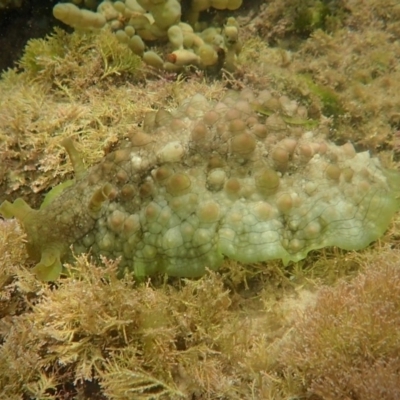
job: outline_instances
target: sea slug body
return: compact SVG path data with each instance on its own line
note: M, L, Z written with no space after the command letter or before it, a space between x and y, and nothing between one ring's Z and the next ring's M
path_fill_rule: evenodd
M396 189L400 174L386 170L367 152L357 153L350 143L338 146L309 131L287 137L287 131L280 129L273 130L258 112L268 94L262 92L258 95L246 90L240 93L230 92L220 102L213 102L200 95L187 99L173 112L161 110L149 114L145 119L143 131L132 136L130 145L107 155L101 163L85 171L71 140L64 141L76 171L75 181L67 184L38 210L33 210L20 198L12 204L6 201L0 207L0 213L6 217L16 216L27 233L29 254L38 261L35 271L41 279L55 280L61 272L61 261L68 256L71 244L75 253L91 251L91 254L121 259L119 268L132 270L139 276L162 272L173 276L194 277L204 275L206 267L217 270L225 257L246 263L280 259L285 263L304 259L310 250L331 246L347 249L361 249L382 235L400 206Z

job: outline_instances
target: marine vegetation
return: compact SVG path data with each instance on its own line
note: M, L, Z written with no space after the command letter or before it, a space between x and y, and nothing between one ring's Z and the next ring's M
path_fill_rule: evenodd
M100 29L55 30L48 38L30 40L16 67L2 73L0 81L0 321L0 395L8 399L292 399L296 398L369 400L398 398L399 302L399 100L399 8L395 0L322 2L318 1L277 0L244 3L238 10L218 10L222 2L199 1L194 8L183 2L179 23L163 28L163 38L143 40L143 54L131 50L122 31L131 38L139 33L125 26L129 20L117 14L123 29L113 27L113 18ZM195 62L173 71L147 63L144 54L150 50L165 60L180 47L183 22L191 25L197 36L204 30L236 26L242 50L234 55L234 69L222 62L212 71ZM98 1L75 2L77 8L97 13ZM129 3L118 1L107 4L122 14ZM149 0L145 14L154 14Z
M282 352L279 357L283 365L289 366L289 372L296 379L307 379L301 383L308 387L307 392L323 399L346 398L351 394L351 398L370 399L395 399L399 393L400 378L398 372L400 364L397 354L400 338L398 327L400 320L399 306L400 284L399 252L384 252L365 264L366 270L349 283L341 281L336 287L325 287L320 290L315 300L315 304L295 322L293 331L282 346Z

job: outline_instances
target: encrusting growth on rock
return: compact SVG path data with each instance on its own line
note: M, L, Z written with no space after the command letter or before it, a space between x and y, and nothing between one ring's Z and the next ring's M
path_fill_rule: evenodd
M267 91L257 94L245 89L242 93L230 92L218 103L210 102L200 94L188 99L174 112L159 110L146 117L145 131L132 136L130 147L122 148L106 156L102 162L86 171L81 160L70 139L63 142L71 158L76 174L76 179L49 193L41 210L33 210L20 198L12 204L6 201L0 207L0 212L6 217L16 216L27 232L29 253L39 261L34 270L41 279L53 280L61 273L61 262L67 255L71 244L76 253L91 251L93 255L120 258L120 270L133 270L138 277L159 272L175 276L194 277L203 275L206 267L217 270L225 257L245 263L281 259L285 264L305 258L309 251L328 246L337 246L344 249L361 249L382 235L399 206L395 183L400 180L397 173L383 169L377 158L371 158L368 152L356 153L350 143L338 147L311 132L298 133L298 137L288 138L285 131L271 132L265 139L259 135L260 127L269 125L257 112L270 95Z

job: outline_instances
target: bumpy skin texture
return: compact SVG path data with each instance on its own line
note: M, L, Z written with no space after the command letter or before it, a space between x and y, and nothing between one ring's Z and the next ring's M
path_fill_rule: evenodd
M247 90L240 94L231 92L220 103L211 103L199 94L186 101L173 113L163 110L147 115L143 131L132 136L132 145L107 155L101 163L84 172L74 151L70 150L77 174L76 183L67 187L41 210L33 210L20 199L13 204L4 202L0 210L6 217L15 216L22 222L28 236L28 246L32 255L41 260L35 270L42 279L55 279L61 270L60 260L68 253L71 243L77 253L91 250L94 255L101 254L111 258L121 257L120 268L133 270L139 276L162 272L175 276L193 277L203 275L206 267L217 270L225 257L246 263L279 259L286 263L303 259L310 250L330 246L337 246L344 249L361 249L382 235L399 206L394 182L399 180L398 172L384 171L377 158L371 158L368 152L356 153L351 143L337 146L309 132L299 132L289 139L283 127L272 128L253 110L261 108L270 95L265 91L257 96Z

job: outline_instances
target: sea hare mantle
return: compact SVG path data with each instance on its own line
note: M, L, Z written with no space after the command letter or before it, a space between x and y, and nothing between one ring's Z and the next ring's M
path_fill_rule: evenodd
M78 154L70 140L63 141L73 163L76 175L74 182L69 182L51 192L39 210L33 210L20 198L12 204L6 201L0 206L0 213L5 217L17 217L26 232L28 251L38 262L34 270L40 279L53 280L59 276L63 259L68 255L71 244L76 253L87 252L112 258L121 257L119 268L133 270L137 276L149 275L160 272L173 276L194 277L204 274L206 267L217 270L225 257L246 263L280 259L285 263L304 259L310 250L331 246L352 250L361 249L383 234L395 212L400 208L397 189L400 178L399 172L384 170L378 159L370 156L369 152L356 153L350 142L339 147L308 131L288 137L286 129L274 129L256 112L271 95L267 92L255 93L244 91L240 93L229 93L220 102L211 102L199 94L186 100L173 112L162 110L151 113L145 118L143 131L132 135L130 146L109 154L97 165L85 170Z

